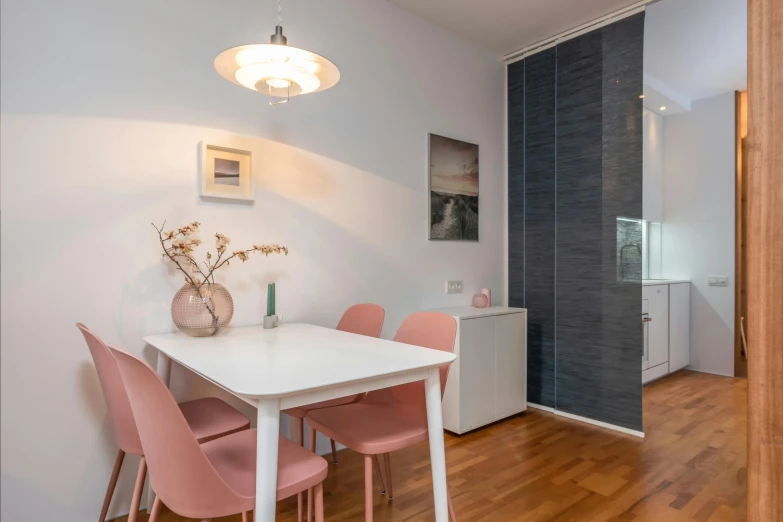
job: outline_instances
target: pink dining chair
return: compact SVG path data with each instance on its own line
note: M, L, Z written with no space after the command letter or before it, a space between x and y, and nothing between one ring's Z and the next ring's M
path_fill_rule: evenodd
M424 384L422 380L385 389L369 392L360 402L310 411L306 416L310 429L310 440L314 439L316 430L351 449L364 455L365 467L365 522L373 522L372 486L373 460L378 466L381 484L388 492L389 500L393 496L391 478L390 453L413 445L428 440L428 430ZM437 312L421 312L410 315L405 319L394 337L394 341L453 353L456 334L456 322L453 317ZM444 391L449 371L449 366L440 367L441 395ZM448 503L449 513L452 522L457 522L449 493ZM384 460L386 475L385 479L378 461L381 455ZM308 522L311 518L308 508Z
M385 313L383 308L374 304L358 304L347 308L335 329L371 337L380 337L384 321ZM294 419L296 432L300 446L304 446L303 421L308 412L313 410L358 402L365 394L360 394L288 409L282 411ZM332 460L336 465L337 461L335 441L331 439Z
M337 330L378 338L381 333L385 316L385 311L381 306L373 304L358 304L350 307L345 311L337 325ZM295 424L295 431L299 445L304 447L304 419L308 412L317 409L355 403L362 399L363 394L349 396L284 410L282 412L288 414ZM335 440L330 439L333 464L337 464L337 456ZM302 495L298 494L298 522L301 522L301 516L303 505ZM308 499L308 519L309 521L312 501Z
M146 460L127 394L115 360L102 340L84 325L78 322L77 327L81 330L92 356L107 405L108 413L116 442L119 448L101 512L99 522L104 522L106 517L125 455L128 454L141 456L129 514L128 522L133 522L137 519L147 468ZM198 442L206 442L225 435L248 429L250 424L248 418L218 398L204 398L183 403L177 406Z
M155 371L141 359L110 346L122 376L150 471L151 483L157 495L153 504L149 522L157 522L163 504L178 515L208 522L213 518L241 513L243 522L248 522L248 513L254 509L255 499L257 434L255 429L243 430L200 445L168 389ZM276 498L280 500L314 487L316 522L323 522L323 480L327 477L328 464L324 459L290 441L281 437L279 443Z

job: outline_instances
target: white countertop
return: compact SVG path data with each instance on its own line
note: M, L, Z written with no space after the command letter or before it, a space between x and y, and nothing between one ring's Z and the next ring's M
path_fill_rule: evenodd
M662 285L682 283L688 283L692 282L688 279L642 279L642 286Z
M452 316L456 318L472 318L519 313L523 313L527 310L523 308L516 308L500 306L493 306L485 308L475 308L471 306L464 306L462 307L448 308L433 310L435 311L444 313Z

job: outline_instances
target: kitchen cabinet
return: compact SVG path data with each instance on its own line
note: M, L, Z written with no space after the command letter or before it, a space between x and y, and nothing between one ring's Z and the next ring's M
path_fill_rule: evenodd
M455 352L457 359L451 366L443 400L443 423L446 430L458 435L527 410L527 314L524 308L492 307L481 309L466 307L439 310L454 317L458 326Z
M690 362L690 289L690 283L669 284L669 369L670 373L686 367Z
M669 321L669 289L668 285L643 286L643 298L649 301L649 321L643 324L647 330L646 334L648 347L647 354L648 369L668 363L669 357L669 343L668 339Z
M642 382L646 383L674 372L687 366L690 361L690 313L690 283L686 281L651 280L644 283L642 294L642 320L644 331L644 351L642 359Z

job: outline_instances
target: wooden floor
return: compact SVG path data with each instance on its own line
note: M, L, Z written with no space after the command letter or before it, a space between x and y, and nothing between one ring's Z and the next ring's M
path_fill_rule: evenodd
M448 477L459 522L498 521L733 521L745 520L746 440L746 408L747 384L745 380L683 371L644 387L644 420L646 436L644 440L534 410L462 437L446 437ZM433 521L431 484L427 444L423 445L393 454L394 500L390 501L378 493L375 500L375 522ZM363 521L363 464L360 456L347 450L338 453L338 465L331 465L325 485L326 521ZM296 499L279 502L277 521L296 521ZM165 511L160 522L179 522L183 519ZM219 521L239 521L240 517L228 517Z

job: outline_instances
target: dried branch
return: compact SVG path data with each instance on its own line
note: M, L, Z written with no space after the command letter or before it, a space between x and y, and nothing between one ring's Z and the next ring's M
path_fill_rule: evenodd
M164 255L168 257L185 276L187 282L193 285L195 284L192 278L188 272L184 270L178 261L169 252L164 242L172 238L171 237L165 238L163 232L163 227L165 227L165 220L160 229L152 222L152 225L158 233L159 237L160 243L164 251Z
M254 245L252 249L234 251L230 256L223 258L231 239L220 233L215 234L217 255L213 264L211 252L207 251L205 260L206 272L192 255L194 248L201 244L201 240L191 237L198 229L201 223L193 222L174 231L164 232L165 223L159 228L153 223L152 225L158 233L160 242L164 252L164 256L168 257L185 276L187 283L195 286L201 296L201 287L205 284L215 284L215 272L224 265L228 266L230 261L236 257L244 262L248 260L250 254L254 252L262 253L266 256L272 253L282 253L289 255L286 247L275 244L265 245ZM184 258L185 267L192 269L191 273L183 267L178 258ZM194 272L201 276L200 280L196 278Z

